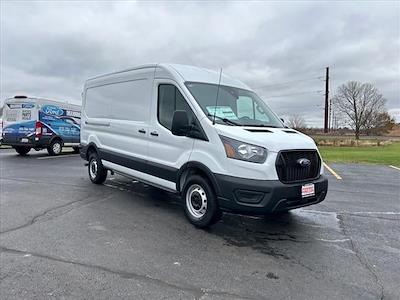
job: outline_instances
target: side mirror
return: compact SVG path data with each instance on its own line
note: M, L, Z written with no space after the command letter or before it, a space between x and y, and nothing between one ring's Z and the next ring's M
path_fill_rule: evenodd
M172 123L171 131L173 135L182 136L186 136L190 130L189 121L188 116L186 111L180 110L176 110L178 111L175 111L173 116Z

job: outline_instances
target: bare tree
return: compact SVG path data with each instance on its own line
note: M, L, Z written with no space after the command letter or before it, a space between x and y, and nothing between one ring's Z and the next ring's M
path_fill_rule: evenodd
M296 114L295 114L291 116L290 117L288 121L288 126L295 129L302 129L306 128L306 122L305 122L304 118Z
M366 83L362 83L354 81L350 81L340 86L337 90L336 94L333 98L332 101L337 111L343 115L347 123L355 132L356 139L359 139L360 131L367 129L371 119L376 115L385 112L385 100L378 90L372 84Z
M386 112L379 112L373 113L371 117L367 120L364 131L368 135L380 135L388 132L394 128L395 124L395 118L391 117L389 113L385 111Z

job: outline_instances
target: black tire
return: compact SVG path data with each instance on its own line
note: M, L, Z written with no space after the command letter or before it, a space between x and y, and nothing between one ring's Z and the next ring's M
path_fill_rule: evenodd
M14 148L16 149L15 150L19 155L24 156L32 149L30 147L18 146Z
M73 153L77 154L80 153L80 148L78 147L73 147Z
M48 154L52 156L56 156L61 154L62 150L62 141L59 139L54 139L47 148Z
M188 178L182 196L185 214L188 220L195 226L199 228L205 228L219 221L222 215L219 209L215 192L208 180L198 175L193 175Z
M88 172L90 180L94 183L97 184L101 184L106 180L107 176L107 169L105 169L101 162L101 160L98 156L96 152L92 152L89 156Z

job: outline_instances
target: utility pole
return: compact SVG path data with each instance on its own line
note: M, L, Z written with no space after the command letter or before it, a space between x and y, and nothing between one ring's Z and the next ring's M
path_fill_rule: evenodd
M332 99L329 99L329 110L328 125L328 132L330 132L333 126L332 121Z
M327 67L326 70L325 89L325 107L324 126L324 133L328 133L328 127L329 109L329 71L329 67Z

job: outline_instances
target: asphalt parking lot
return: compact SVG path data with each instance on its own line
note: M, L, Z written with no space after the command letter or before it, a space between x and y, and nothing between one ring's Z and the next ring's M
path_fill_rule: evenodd
M97 186L89 182L84 161L77 155L68 154L58 157L48 157L45 151L31 153L26 157L19 157L11 150L0 150L0 255L0 299L104 299L109 298L142 299L370 299L400 299L400 171L386 166L352 165L330 165L343 179L339 180L329 174L329 190L327 199L320 204L303 209L296 210L285 216L264 218L224 215L223 220L208 230L197 230L186 220L177 197L148 186L117 176L110 176L104 185Z

